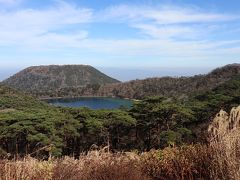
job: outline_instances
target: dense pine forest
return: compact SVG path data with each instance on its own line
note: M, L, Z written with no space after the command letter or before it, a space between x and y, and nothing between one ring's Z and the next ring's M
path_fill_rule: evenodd
M108 110L104 109L98 110L93 110L85 107L81 108L56 107L38 99L28 93L10 88L3 84L0 85L0 179L9 180L16 179L57 180L62 179L87 180L91 179L102 180L114 179L119 180L128 179L133 180L178 179L182 180L189 179L239 179L239 157L240 135L239 131L240 77L239 73L227 71L224 76L224 80L220 80L213 86L202 91L192 91L186 96L149 96L134 102L130 108L122 107L118 109ZM214 71L215 76L212 81L223 78L221 69Z
M240 0L227 1L223 0L101 0L0 0L0 180L240 180L240 17Z
M195 94L187 99L183 99L171 98L159 96L149 97L135 103L130 109L104 110L93 110L86 108L71 108L55 107L20 92L4 86L0 85L0 147L1 157L23 157L28 154L34 157L47 158L50 156L57 156L66 155L78 157L80 153L93 149L100 149L107 146L110 152L136 150L140 152L167 147L206 141L207 135L206 131L209 122L221 108L229 111L231 108L240 104L240 76L238 75L212 89L203 93Z

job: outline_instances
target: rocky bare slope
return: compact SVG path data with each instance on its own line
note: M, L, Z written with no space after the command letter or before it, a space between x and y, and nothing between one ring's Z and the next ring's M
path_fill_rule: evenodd
M86 65L66 65L62 66L54 65L49 66L36 66L25 69L4 81L2 83L10 87L24 91L30 93L34 95L42 96L48 96L48 94L56 94L60 89L69 88L82 88L89 85L96 86L120 82L119 81L108 76L102 73L96 69L90 66Z

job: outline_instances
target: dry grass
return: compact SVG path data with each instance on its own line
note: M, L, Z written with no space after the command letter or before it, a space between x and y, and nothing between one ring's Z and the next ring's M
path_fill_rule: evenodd
M150 176L155 179L176 179L180 180L191 179L206 179L210 177L210 173L209 168L211 165L212 158L209 150L206 146L198 145L192 145L188 146L184 146L177 148L165 148L164 150L152 151L148 153L145 153L142 159L143 164L142 168L144 172Z
M53 166L53 164L49 161L39 161L33 158L28 157L22 160L12 161L4 160L0 161L0 179L3 180L23 180L27 179L36 180L41 180L44 178L43 177L47 179L51 179L51 174Z
M67 157L60 159L54 159L46 161L39 161L35 159L31 158L26 158L20 161L10 161L4 160L0 162L0 179L3 180L34 179L38 180L42 179L49 180L53 179L56 180L125 180L129 179L134 180L149 180L150 178L141 173L141 164L139 156L134 153L115 153L117 154L103 152L99 151L92 151L85 155L81 155L79 160L73 158Z
M217 140L212 141L210 144L214 161L213 163L215 168L212 170L211 175L216 179L222 179L231 180L240 179L240 129L237 129L230 132L226 135Z
M125 179L137 180L141 179L145 180L150 179L141 174L141 169L139 156L133 153L125 154L120 153L116 154L109 153L98 151L93 151L85 155L81 156L80 160L76 160L69 158L59 159L57 164L53 170L53 179L59 179L64 180L69 178L78 180L127 180Z
M240 179L240 130L236 130L223 137L219 140L213 141L208 145L192 145L170 148L166 148L163 150L155 150L141 154L131 153L109 153L102 151L92 151L85 155L81 155L79 159L74 159L69 157L65 157L60 159L51 159L47 161L42 161L27 157L22 160L0 160L0 180L16 180L23 179L36 180L40 179L51 180L139 180L162 179L173 180L198 179L222 179L231 180Z
M142 157L143 166L142 167L144 173L148 175L154 179L177 179L181 180L190 179L194 179L233 180L240 179L240 129L237 129L216 140L211 141L208 145L202 145L198 144L172 148L166 148L163 150L158 150L152 151L145 153Z

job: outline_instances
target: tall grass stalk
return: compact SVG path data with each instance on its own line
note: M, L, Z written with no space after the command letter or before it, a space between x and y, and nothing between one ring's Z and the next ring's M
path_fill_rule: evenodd
M237 129L215 140L213 140L207 145L198 144L192 145L186 145L179 147L171 147L160 150L154 150L140 154L131 152L119 153L110 153L103 150L95 151L91 151L86 154L81 154L78 160L70 157L64 157L56 159L50 159L47 161L27 157L21 160L0 160L0 179L3 180L41 180L95 180L149 180L154 179L179 180L210 179L216 180L220 179L227 180L231 180L240 179L240 130Z

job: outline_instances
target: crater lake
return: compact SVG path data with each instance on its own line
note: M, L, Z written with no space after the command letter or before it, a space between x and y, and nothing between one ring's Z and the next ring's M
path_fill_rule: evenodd
M51 99L45 100L50 104L55 106L70 107L87 107L91 109L116 109L122 107L126 108L130 108L133 104L133 101L131 100L118 98L102 97L82 97L78 98L63 98Z

